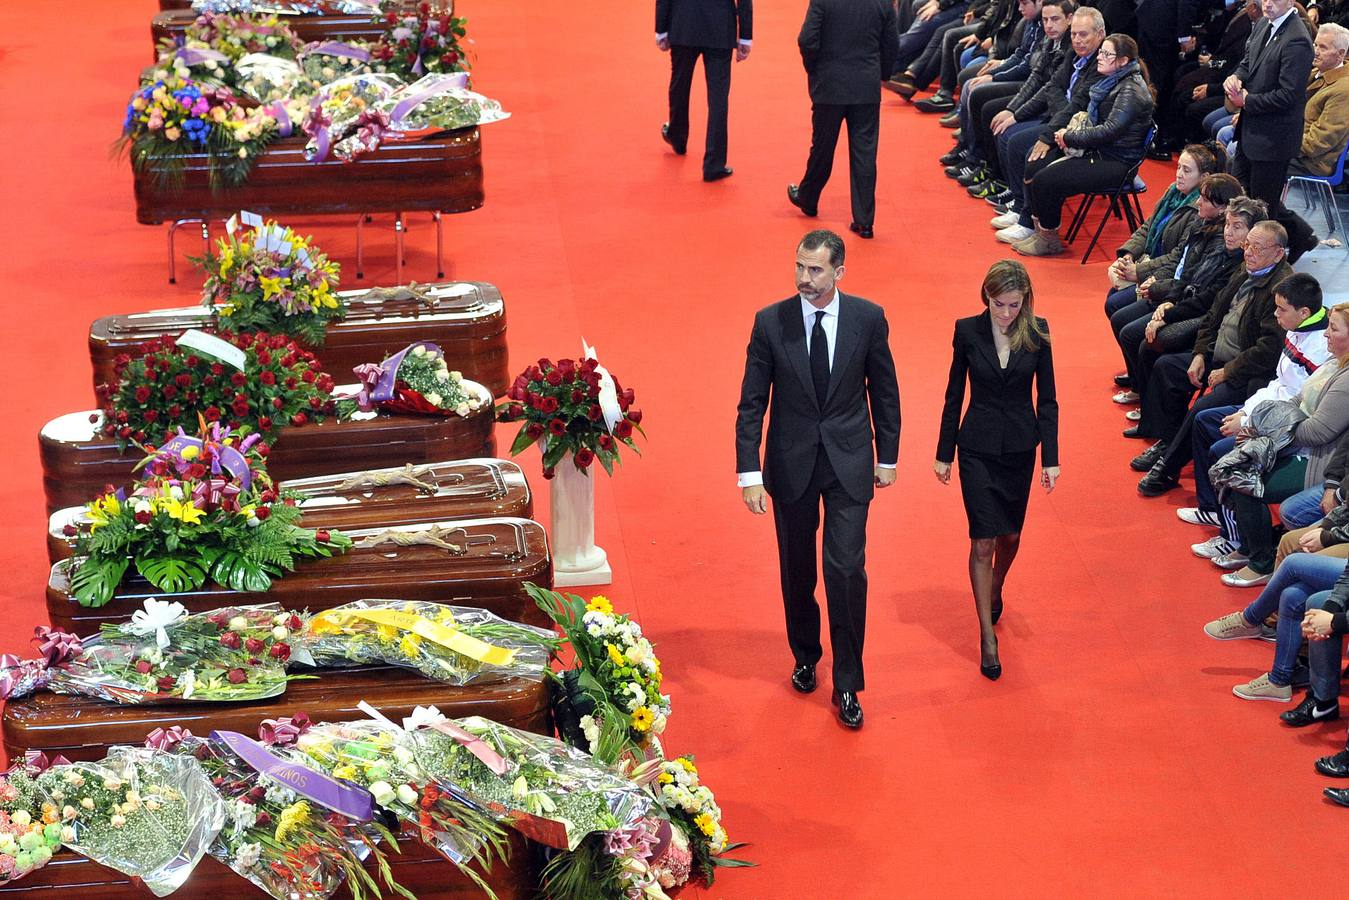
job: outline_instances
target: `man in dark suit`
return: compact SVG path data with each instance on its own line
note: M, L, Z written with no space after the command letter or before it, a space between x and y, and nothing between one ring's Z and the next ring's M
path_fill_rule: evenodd
M1282 194L1290 162L1300 153L1307 83L1312 69L1314 53L1311 37L1290 0L1262 0L1263 20L1255 24L1242 61L1223 85L1228 107L1239 111L1237 130L1238 145L1231 171L1246 187L1249 196L1265 201L1272 215L1289 233L1290 261L1316 244L1309 225L1283 207Z
M1164 101L1169 97L1174 74L1179 65L1181 52L1190 52L1196 49L1201 0L1140 0L1137 5L1137 38L1140 56L1147 66L1151 84L1155 87L1159 98Z
M863 714L856 694L864 688L862 655L865 626L867 580L865 570L866 519L874 490L895 482L900 428L899 395L884 309L864 299L840 293L835 286L844 274L844 243L836 233L820 230L807 233L796 249L796 295L758 311L750 338L736 424L737 473L744 503L753 514L764 514L772 496L788 637L795 664L790 683L803 694L816 690L815 668L821 653L815 545L822 500L824 505L823 566L833 658L833 698L844 726L859 728ZM763 465L759 459L765 412L769 417Z
M836 144L842 122L847 121L849 146L852 216L851 230L868 239L873 236L880 85L891 76L899 50L892 0L811 0L797 41L808 77L812 108L812 143L805 174L799 185L788 185L788 199L808 216L816 216L819 196L831 174Z
M698 58L702 57L708 96L708 117L703 169L703 181L715 181L732 175L732 169L727 167L728 111L732 50L740 62L750 54L752 35L752 0L656 0L656 39L658 48L671 53L671 79L669 89L669 121L662 126L662 137L678 155L685 154L689 127L689 101L694 69Z

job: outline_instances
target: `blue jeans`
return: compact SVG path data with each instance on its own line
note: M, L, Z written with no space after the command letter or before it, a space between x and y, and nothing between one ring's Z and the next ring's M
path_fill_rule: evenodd
M1340 696L1341 666L1343 647L1343 635L1333 635L1324 641L1308 641L1308 656L1310 671L1310 685L1313 696L1323 702L1336 699ZM1307 611L1323 609L1325 603L1331 596L1331 591L1321 591L1310 596L1306 602Z
M1230 122L1234 115L1227 112L1224 107L1219 107L1205 117L1203 121L1203 127L1206 133L1215 138L1218 131Z
M1279 614L1274 662L1269 675L1271 683L1282 686L1290 685L1302 642L1301 625L1310 595L1331 589L1346 569L1346 560L1306 553L1298 553L1285 558L1257 598L1242 613L1247 624L1258 625L1276 610Z
M1233 449L1235 445L1235 437L1223 437L1220 430L1223 419L1240 408L1235 406L1212 407L1199 412L1194 419L1192 434L1195 482L1198 509L1219 512L1220 506L1209 476L1209 470L1214 462ZM1224 536L1231 537L1224 527Z
M995 140L1001 171L1006 177L1009 188L1018 205L1024 206L1024 180L1025 158L1044 124L1043 119L1034 119L1023 122L1017 122L998 135Z
M899 36L899 52L894 69L896 73L903 71L921 55L936 32L943 25L962 18L968 3L958 3L944 10L940 11L924 22L915 18L908 30Z
M964 49L961 54L959 61L959 68L963 69L976 63L981 64L987 61L987 57L981 47L976 44Z
M1324 516L1320 504L1325 491L1325 483L1319 483L1288 498L1279 507L1280 520L1288 530L1310 526L1321 520Z

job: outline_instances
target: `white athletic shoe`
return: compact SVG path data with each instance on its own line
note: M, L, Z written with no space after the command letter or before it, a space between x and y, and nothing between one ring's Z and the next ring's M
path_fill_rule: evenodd
M1237 549L1220 534L1204 542L1191 545L1192 552L1198 557L1211 560L1227 554Z
M1187 507L1177 509L1176 513L1179 519L1187 524L1216 527L1221 525L1219 514L1216 512L1199 508Z
M1017 243L1027 239L1035 235L1035 229L1022 226L1019 222L1000 230L996 234L996 239L1001 242L1011 244Z
M990 219L990 225L996 230L1000 230L1011 226L1018 223L1019 219L1019 212L1010 211Z

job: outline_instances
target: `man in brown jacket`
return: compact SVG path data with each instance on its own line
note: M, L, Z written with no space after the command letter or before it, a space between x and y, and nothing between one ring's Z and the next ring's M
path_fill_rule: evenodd
M1326 176L1332 174L1349 138L1349 66L1344 65L1349 49L1349 30L1339 24L1324 24L1318 29L1314 43L1315 65L1307 87L1303 137L1299 156L1290 163L1290 174Z

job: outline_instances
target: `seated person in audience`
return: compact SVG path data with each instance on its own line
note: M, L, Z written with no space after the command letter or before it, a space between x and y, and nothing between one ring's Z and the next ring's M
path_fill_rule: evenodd
M1215 407L1203 410L1194 417L1192 435L1197 506L1177 510L1178 517L1192 524L1219 525L1220 534L1204 543L1190 545L1196 556L1212 560L1221 568L1241 568L1248 560L1247 555L1238 551L1238 528L1229 506L1219 504L1210 476L1212 464L1232 450L1242 429L1257 406L1267 400L1287 400L1297 396L1308 380L1329 365L1326 375L1338 365L1327 344L1328 317L1322 305L1322 290L1314 277L1298 272L1275 287L1275 314L1280 326L1286 329L1275 377L1238 407Z
M1149 216L1117 251L1117 257L1106 272L1115 287L1107 293L1105 311L1117 340L1121 328L1137 319L1149 317L1156 306L1138 297L1138 286L1168 262L1175 263L1173 253L1186 237L1197 214L1200 182L1204 176L1222 171L1225 157L1202 145L1190 145L1179 155L1174 182L1169 185ZM1127 393L1115 402L1135 402L1138 396Z
M1215 110L1223 108L1222 82L1235 71L1242 58L1253 24L1263 16L1259 0L1243 0L1227 19L1226 25L1217 41L1207 46L1214 48L1207 58L1201 55L1193 67L1179 76L1170 98L1158 116L1158 143L1173 149L1183 141L1193 142L1212 138L1203 128L1203 119Z
M1313 24L1321 25L1331 23L1349 27L1349 0L1312 0L1306 5L1307 17Z
M1290 164L1289 175L1329 176L1334 172L1340 156L1349 142L1349 68L1345 64L1346 54L1349 50L1349 29L1332 23L1320 26L1314 40L1314 66L1307 88L1303 137L1300 153Z
M1006 0L975 0L966 10L962 18L948 20L936 29L919 57L891 77L883 86L907 99L920 90L926 89L934 78L948 67L958 62L961 50L969 44L964 39L977 35L986 17L997 14L999 5L1006 5ZM952 78L950 96L954 97L955 79L959 69L955 67L950 74Z
M1240 265L1242 254L1241 247L1252 223L1263 218L1263 209L1246 211L1244 202L1228 226L1229 205L1241 198L1241 185L1230 175L1219 173L1205 176L1201 181L1198 214L1191 222L1180 245L1156 260L1157 264L1138 287L1139 300L1146 305L1147 315L1119 325L1115 318L1128 319L1128 306L1112 318L1112 328L1118 327L1117 338L1125 362L1124 391L1116 395L1117 402L1137 402L1145 394L1153 366L1161 355L1191 349L1200 323L1216 297Z
M899 53L895 65L895 70L904 71L922 54L934 34L943 26L951 22L960 22L970 5L970 0L916 0L912 5L915 11L912 23L899 37Z
M927 89L934 77L940 79L938 90L932 96L915 102L915 108L927 113L952 112L955 108L955 93L961 82L960 75L969 69L965 81L977 74L974 60L988 61L995 33L1004 28L1009 38L1017 17L1016 0L998 0L975 5L966 15L965 24L948 28L930 43L927 51L905 72L891 79L890 85L897 80L911 80L914 92ZM1001 55L1004 59L1012 49L1004 44ZM895 88L903 96L910 96L906 88Z
M1303 385L1298 394L1284 402L1297 405L1306 416L1294 429L1289 449L1262 478L1264 492L1259 497L1235 490L1226 491L1221 500L1236 525L1239 550L1236 560L1229 554L1226 568L1245 556L1246 567L1222 577L1224 584L1235 587L1251 587L1267 582L1273 570L1277 546L1268 505L1279 503L1310 487L1322 492L1323 477L1340 441L1349 430L1349 304L1342 304L1330 310L1325 335L1326 347L1336 363L1325 362ZM1305 274L1294 278L1311 279Z
M1057 255L1066 251L1058 233L1064 202L1068 197L1092 191L1114 190L1143 156L1154 105L1137 60L1137 45L1131 37L1117 33L1105 38L1097 55L1097 69L1102 77L1090 88L1088 106L1058 130L1045 130L1028 155L1025 176L1027 211L1031 214L1035 234L1011 246L1023 256Z
M1302 636L1306 642L1309 671L1309 692L1297 708L1281 714L1281 719L1295 728L1321 721L1332 721L1339 718L1339 696L1342 671L1343 637L1349 627L1346 609L1349 605L1349 581L1342 575L1331 590L1314 593L1308 598L1301 626ZM1317 759L1315 767L1320 774L1341 778L1349 777L1349 749L1330 756ZM1326 794L1341 805L1349 806L1349 793L1340 788L1335 795L1328 789Z
M1244 243L1243 265L1221 290L1199 324L1193 351L1165 354L1156 361L1143 398L1142 417L1138 426L1125 431L1126 436L1156 438L1161 445L1149 448L1156 460L1138 487L1143 496L1156 496L1178 486L1179 471L1191 460L1193 418L1208 408L1237 406L1274 376L1285 334L1275 315L1274 286L1294 273L1285 259L1287 234L1279 223L1266 219L1252 226ZM1189 406L1192 396L1206 387L1210 390Z
M1302 494L1286 500L1280 505L1280 519L1287 531L1280 539L1275 561L1276 570L1285 558L1296 553L1313 553L1341 558L1349 557L1349 506L1344 503L1349 496L1341 488L1349 462L1349 436L1341 439L1327 468L1320 490L1320 495L1314 503L1306 502Z

